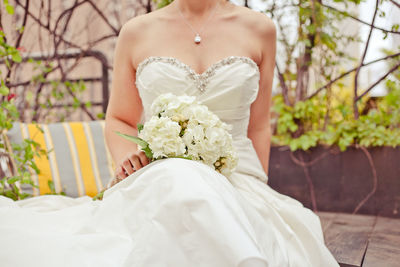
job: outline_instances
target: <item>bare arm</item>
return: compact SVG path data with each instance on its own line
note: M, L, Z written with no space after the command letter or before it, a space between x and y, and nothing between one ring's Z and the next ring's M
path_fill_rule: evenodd
M115 131L131 135L137 135L137 124L140 120L142 112L142 103L137 89L135 85L135 70L132 64L131 56L135 35L134 30L129 25L125 24L122 28L117 41L114 60L111 91L108 108L106 113L105 124L105 138L113 159L117 167L115 171L121 180L136 170L140 168L148 163L147 159L144 154L138 151L137 145L117 135Z
M270 116L271 96L273 77L275 64L276 44L276 30L274 24L268 18L266 24L264 19L263 28L260 32L261 37L262 59L259 67L260 69L260 78L258 95L251 107L250 120L248 130L248 136L251 140L266 174L268 175L269 160L271 136L270 121Z

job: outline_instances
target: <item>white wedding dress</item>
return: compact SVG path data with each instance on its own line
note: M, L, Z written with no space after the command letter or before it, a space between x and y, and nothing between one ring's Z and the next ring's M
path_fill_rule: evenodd
M14 201L0 196L0 266L5 267L83 266L132 267L203 267L314 266L323 267L339 266L324 244L319 218L297 201L274 191L266 184L267 179L251 142L246 136L251 103L256 99L260 75L258 67L249 57L233 56L222 59L211 66L202 74L197 74L187 65L172 57L148 57L138 65L136 76L136 82L144 108L144 120L148 119L150 103L160 94L170 92L178 95L182 94L193 95L224 121L232 125L232 134L239 157L238 167L232 176L228 179L202 163L183 159L166 159L153 162L106 191L102 201L92 201L90 197L72 198L61 196L42 196L20 201Z

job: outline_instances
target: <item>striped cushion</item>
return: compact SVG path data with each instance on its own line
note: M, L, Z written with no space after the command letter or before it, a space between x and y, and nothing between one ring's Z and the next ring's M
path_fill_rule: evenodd
M38 124L43 131L40 131L35 124L15 123L13 128L7 134L11 143L20 143L25 138L30 138L39 143L41 147L50 151L48 158L44 156L39 157L35 156L34 160L40 170L40 174L33 176L35 182L40 188L33 188L33 195L45 194L51 192L48 183L49 180L53 181L56 192L65 192L67 196L75 197L87 195L94 196L104 188L113 175L114 165L104 139L104 121L92 121L90 122L73 122L42 124Z

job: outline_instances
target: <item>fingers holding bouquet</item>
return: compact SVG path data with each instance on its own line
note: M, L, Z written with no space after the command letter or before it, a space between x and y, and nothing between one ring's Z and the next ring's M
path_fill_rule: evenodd
M123 161L119 164L115 171L115 175L117 182L118 182L124 179L136 171L147 165L149 163L149 159L148 159L143 151L137 151L127 155Z

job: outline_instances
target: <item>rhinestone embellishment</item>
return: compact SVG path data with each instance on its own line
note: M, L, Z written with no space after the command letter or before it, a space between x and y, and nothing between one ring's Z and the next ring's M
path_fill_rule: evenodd
M150 56L138 64L136 72L136 77L139 77L143 69L149 64L153 62L162 62L170 64L178 67L186 71L188 75L188 77L194 81L197 88L200 92L204 92L209 82L210 77L211 77L215 74L217 69L221 68L223 66L232 64L238 61L241 61L248 64L254 68L257 72L258 78L260 75L258 66L251 58L244 56L230 56L222 59L213 64L209 67L201 74L197 73L188 65L173 57L163 56Z

